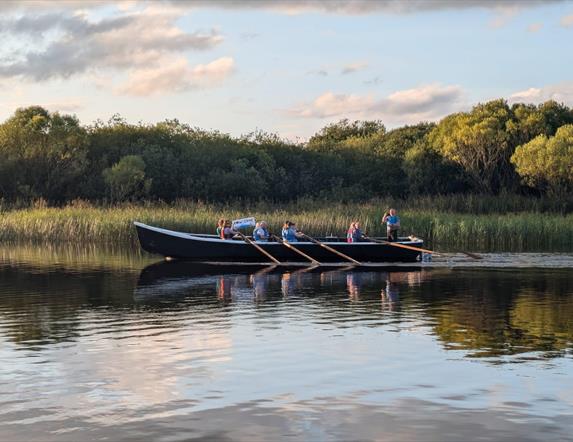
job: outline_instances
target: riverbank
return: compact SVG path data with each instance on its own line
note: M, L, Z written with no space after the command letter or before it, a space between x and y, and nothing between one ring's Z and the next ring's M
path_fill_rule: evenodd
M2 210L0 218L0 241L38 241L84 243L110 243L134 247L137 243L133 220L170 229L203 233L213 232L216 221L219 217L236 218L251 216L266 220L274 232L278 231L285 219L296 220L300 229L312 235L343 234L351 220L360 219L364 229L372 236L384 236L384 228L380 222L384 209L394 204L400 211L404 234L413 234L427 240L430 246L443 249L468 248L485 251L503 250L520 251L568 251L573 247L573 213L548 212L548 201L528 199L506 200L470 198L442 198L412 200L407 202L377 200L366 203L344 204L310 201L301 201L280 207L270 203L223 205L205 204L185 201L170 205L157 203L119 205L103 207L79 202L63 207L46 207L42 205L27 208Z

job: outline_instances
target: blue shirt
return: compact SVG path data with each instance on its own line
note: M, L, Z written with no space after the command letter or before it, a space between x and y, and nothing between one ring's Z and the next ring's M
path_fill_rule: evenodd
M395 225L400 223L400 218L396 215L392 215L394 216L389 216L386 218L386 222L388 226Z
M351 237L352 235L352 242L359 242L361 239L363 235L362 231L359 229L354 229L352 232Z
M263 228L264 227L259 227L253 230L253 237L255 241L262 242L267 242L269 237L269 233L268 233L267 229Z
M294 228L290 228L284 229L283 227L282 232L282 236L283 240L285 240L289 242L297 242L296 231Z

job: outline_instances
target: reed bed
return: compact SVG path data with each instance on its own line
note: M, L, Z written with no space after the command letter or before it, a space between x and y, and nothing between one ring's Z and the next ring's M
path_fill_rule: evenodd
M278 208L270 203L263 203L248 205L218 205L181 201L174 204L139 204L99 207L84 203L75 203L61 208L40 206L23 209L3 210L0 214L0 241L41 241L71 243L101 243L136 246L137 242L133 220L169 229L205 233L213 233L217 219L224 217L230 219L251 216L268 222L272 231L278 232L283 222L287 219L297 222L299 228L309 234L319 236L331 234L343 235L351 221L359 219L369 235L382 236L386 233L380 221L384 210L394 202L378 200L363 204L338 204L301 201ZM445 249L466 248L474 250L512 250L516 251L549 250L569 251L573 249L573 214L527 212L474 214L432 209L411 201L400 212L404 234L413 234L427 240L430 246Z

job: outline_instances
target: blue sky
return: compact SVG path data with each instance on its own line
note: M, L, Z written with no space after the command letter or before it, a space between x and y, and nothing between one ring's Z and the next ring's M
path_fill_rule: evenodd
M77 114L84 124L119 113L129 121L155 122L174 117L191 125L240 135L257 129L280 133L284 137L305 139L324 125L342 118L359 119L380 119L389 127L440 118L449 113L470 108L475 103L494 98L537 103L552 98L573 106L573 3L568 1L467 0L405 1L384 0L332 1L210 1L169 2L135 1L110 3L72 0L47 9L48 2L5 2L0 8L0 118L7 118L17 107L40 103L52 110Z

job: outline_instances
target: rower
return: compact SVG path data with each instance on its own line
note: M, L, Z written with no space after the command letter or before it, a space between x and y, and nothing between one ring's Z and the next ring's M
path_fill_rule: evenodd
M289 242L297 242L300 236L301 238L302 236L298 231L297 233L296 225L294 222L286 221L285 222L282 229L282 239Z
M268 242L270 234L269 235L267 224L265 221L260 221L262 222L257 222L255 228L253 232L253 239L257 242Z

